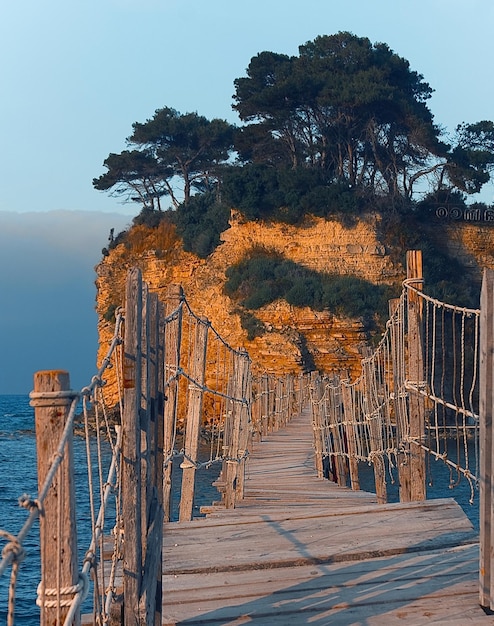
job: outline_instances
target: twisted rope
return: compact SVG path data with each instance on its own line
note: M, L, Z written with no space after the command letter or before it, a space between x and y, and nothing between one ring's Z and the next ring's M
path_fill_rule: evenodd
M79 582L74 585L54 589L44 588L41 582L37 588L37 597L36 602L37 606L48 608L68 607L73 604L76 594L81 594L81 602L87 597L89 589L89 580L87 575L80 573L79 576ZM53 600L49 598L57 598Z

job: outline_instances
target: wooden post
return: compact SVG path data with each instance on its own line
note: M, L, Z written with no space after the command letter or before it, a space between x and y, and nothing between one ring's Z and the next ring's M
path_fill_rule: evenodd
M279 429L278 402L278 396L277 392L278 378L276 374L271 374L270 377L269 391L270 397L271 428L271 431L274 432Z
M343 486L347 486L347 469L345 459L345 454L346 450L345 443L345 436L342 423L343 419L343 413L341 389L341 383L338 376L335 379L336 386L331 387L331 397L332 429L335 453L334 464L336 471L336 477L338 485Z
M209 323L205 317L196 322L194 345L190 367L190 379L188 389L186 431L184 448L186 457L181 465L183 469L179 521L187 521L192 519L196 468L194 464L197 460L197 456L202 413L203 389L205 377L207 342Z
M382 426L380 417L378 417L377 407L376 392L373 380L372 363L368 360L364 359L363 363L364 383L364 391L365 389L364 401L366 406L367 420L370 436L370 444L374 471L376 494L378 504L383 504L387 503L386 471L382 447Z
M40 625L63 624L70 607L66 606L49 606L53 600L67 601L67 595L57 594L63 588L70 588L78 584L77 551L77 538L72 438L70 432L64 450L64 457L54 477L50 488L46 495L40 515L41 582L39 598L41 608ZM40 493L61 441L74 393L70 392L69 374L61 369L35 372L34 379L34 390L30 404L35 408L35 420L37 453L38 493ZM80 612L74 623L80 624Z
M286 389L283 378L281 376L276 379L275 403L276 425L277 430L282 427L286 425L285 399L286 395Z
M145 310L146 331L143 335L147 341L146 359L142 359L146 366L146 374L142 378L146 385L146 432L142 432L143 424L141 420L141 440L146 442L147 450L142 459L146 462L140 465L146 476L146 498L144 510L145 516L142 521L144 554L143 579L140 603L142 612L146 617L146 626L161 624L162 602L162 553L163 519L164 515L162 503L163 499L162 490L163 486L162 473L158 468L158 459L162 458L162 428L160 437L158 424L163 422L158 416L157 411L159 402L158 359L160 352L159 306L157 294L147 294Z
M408 379L419 388L423 381L424 374L423 349L423 304L421 298L415 293L409 290L407 299L408 308ZM409 461L411 482L410 487L410 500L415 501L421 501L426 499L425 463L425 450L421 447L412 443L409 450ZM425 435L425 405L424 398L418 393L410 391L409 399L410 438L422 443ZM413 286L421 291L423 278L422 267L422 254L420 250L407 251L407 279L414 279Z
M141 336L141 388L138 426L140 430L140 461L141 467L140 471L141 487L141 534L142 558L144 563L146 552L147 523L152 491L150 466L151 462L151 434L150 430L151 412L151 371L150 354L151 350L150 323L150 296L147 283L142 282L142 313Z
M236 472L237 476L235 502L244 498L244 485L246 458L251 433L250 412L250 408L252 404L252 400L250 374L250 361L246 351L241 351L239 358L239 364L241 368L240 381L241 379L241 387L239 390L241 393L241 404L239 408L239 432L238 455L241 459L238 463Z
M140 598L143 565L142 556L141 512L141 441L140 420L141 398L141 349L142 327L142 278L140 270L134 268L127 274L123 371L124 403L122 418L123 437L122 448L123 469L122 478L122 500L125 549L124 547L123 581L124 591L124 626L134 626L141 623Z
M261 378L260 385L260 391L261 415L262 431L261 429L262 436L266 436L269 431L269 378L267 374L263 374Z
M300 373L297 380L297 410L300 415L305 406L305 388L306 382L304 374Z
M242 400L245 396L247 379L248 365L248 361L247 356L241 353L234 356L234 366L230 404L231 408L230 415L231 432L229 438L229 444L226 450L228 458L225 464L225 487L224 502L226 508L234 508L236 501L238 482L238 460L240 452L240 446L243 423L248 416L245 412L246 407L244 407Z
M343 408L347 447L349 458L349 470L351 486L352 490L360 490L360 486L358 469L357 450L355 438L356 435L354 425L355 421L354 412L354 405L352 391L348 385L343 383L341 388L342 394Z
M251 403L252 425L252 431L253 435L258 442L262 440L262 429L261 406L260 386L259 383L255 386L255 394L251 389Z
M164 331L164 379L167 384L165 389L164 414L164 428L163 455L167 460L163 473L163 496L164 516L165 522L170 522L172 518L172 477L173 459L171 458L175 431L178 406L178 398L179 386L178 373L180 366L182 331L182 309L180 305L183 298L183 292L180 285L169 285L166 300L166 312L167 318L176 311L176 317L167 321Z
M403 320L401 315L396 315L400 304L400 298L389 300L389 317L391 321L390 331L391 347L391 358L393 370L393 403L395 419L396 439L398 444L397 457L400 502L411 502L411 480L409 458L409 452L410 444L404 442L404 436L406 432L405 424L408 416L404 389L405 385L404 374L405 360L403 346Z
M312 371L310 379L312 402L312 422L314 442L315 458L315 469L319 478L323 478L324 474L322 453L323 449L322 444L322 430L323 418L321 408L321 401L323 393L322 388L322 383L318 373L314 371Z
M492 565L494 537L493 512L494 514L493 449L494 441L492 428L493 424L494 387L494 270L484 269L481 297L480 342L480 396L479 400L480 428L479 438L480 442L480 552L479 599L481 607L494 610L494 576L492 570Z

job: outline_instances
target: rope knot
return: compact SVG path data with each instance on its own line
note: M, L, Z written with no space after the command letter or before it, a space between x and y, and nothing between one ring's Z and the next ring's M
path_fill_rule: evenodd
M41 511L42 509L40 502L36 499L31 498L31 496L27 494L24 494L18 498L18 502L20 507L24 508L30 511L36 510Z
M71 606L77 594L81 594L81 603L84 601L88 594L89 588L89 579L87 575L79 572L79 580L77 584L56 589L43 588L42 582L38 585L36 602L37 606L48 608L67 607Z
M17 538L6 531L0 530L0 535L8 539L8 544L7 542L2 551L2 558L10 562L20 564L24 560L25 556L25 552L21 544Z

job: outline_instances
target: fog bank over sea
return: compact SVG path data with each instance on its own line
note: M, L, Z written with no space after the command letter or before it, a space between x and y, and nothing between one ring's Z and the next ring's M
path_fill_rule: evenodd
M32 390L32 374L39 369L66 369L71 373L71 386L76 390L88 383L96 368L97 335L95 305L94 266L101 260L101 249L107 245L110 229L115 228L115 235L131 223L131 216L115 213L80 211L59 211L19 213L0 211L0 394L25 394Z

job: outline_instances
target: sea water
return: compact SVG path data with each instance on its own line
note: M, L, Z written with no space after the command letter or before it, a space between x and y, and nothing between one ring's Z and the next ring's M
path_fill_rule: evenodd
M18 498L26 493L34 497L37 495L36 446L34 424L34 412L26 395L0 395L0 528L16 536L27 518L27 511L17 505ZM37 586L40 578L39 527L36 521L23 546L27 555L20 568L17 585L15 615L17 624L25 626L36 626L39 622L39 610L35 603ZM474 525L478 530L479 520L478 491L474 495L474 504L470 504L471 492L468 482L463 479L453 490L449 487L456 482L456 478L443 463L431 460L428 474L428 498L454 497L462 507ZM88 502L86 447L82 437L75 437L74 445L79 561L80 565L90 542L90 513ZM211 469L197 472L197 492L194 503L194 516L199 515L201 506L209 504L218 499L218 493L212 483L218 475L219 467L214 465ZM0 624L6 624L10 568L0 578ZM359 472L362 489L373 491L373 472L371 467L361 464ZM391 471L387 483L389 501L398 501L398 488ZM180 481L174 480L175 490L173 501L173 519L177 519ZM109 468L110 450L107 446L104 452L104 467ZM91 613L91 594L84 604L84 612ZM0 549L5 545L5 540L1 540ZM179 464L175 462L174 467L178 468Z

